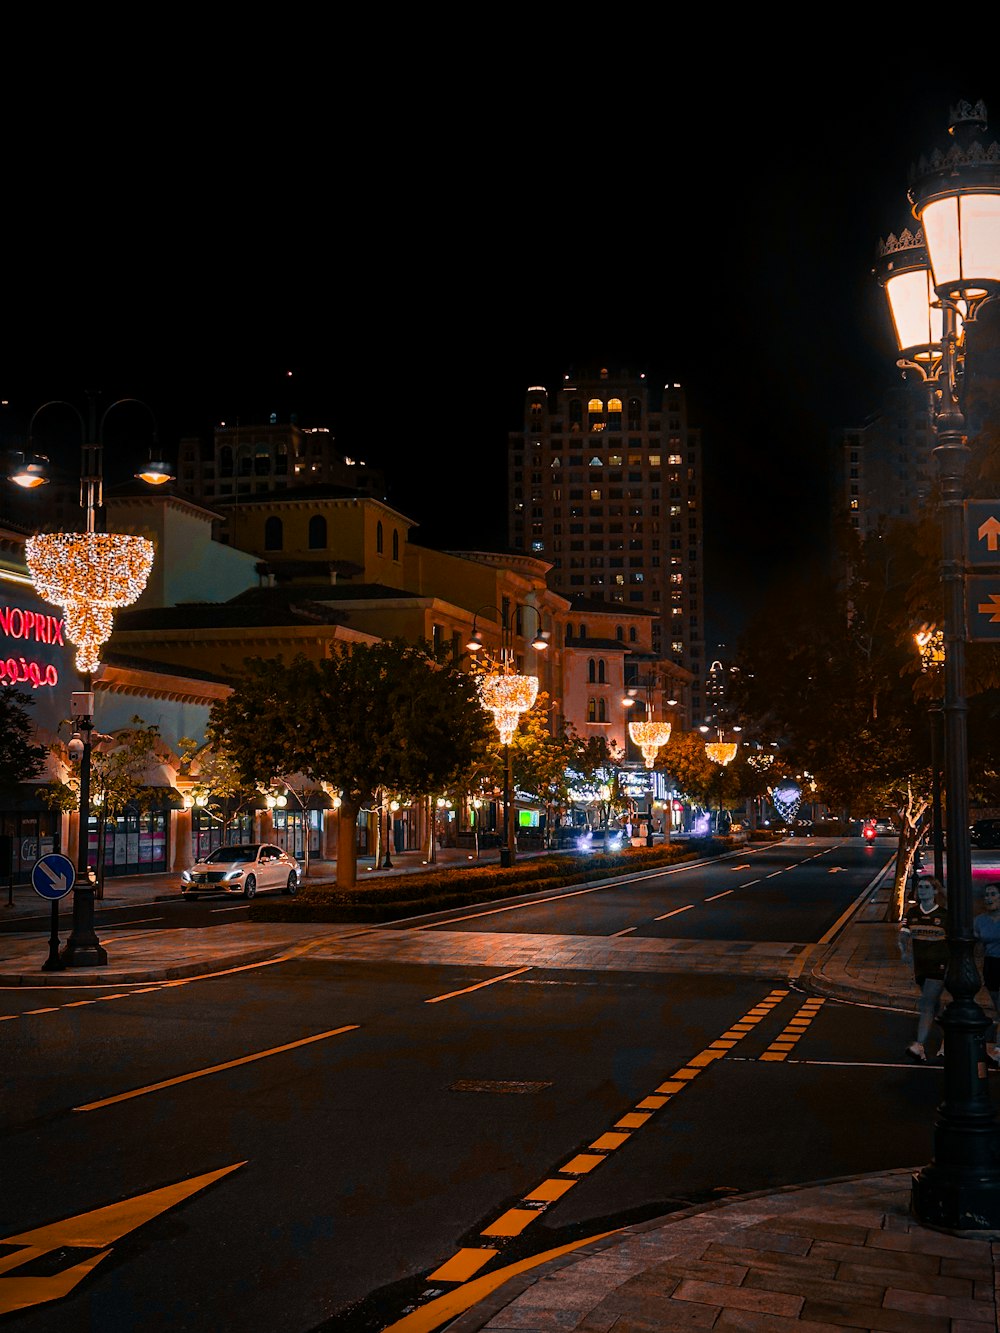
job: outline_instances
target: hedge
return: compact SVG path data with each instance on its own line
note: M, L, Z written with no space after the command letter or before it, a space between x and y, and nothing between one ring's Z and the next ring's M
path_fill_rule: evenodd
M464 867L399 874L359 882L350 889L339 889L334 880L311 882L294 897L255 898L249 905L249 920L263 922L378 922L550 890L634 871L679 863L716 850L725 850L725 840L719 839L713 844L663 844L649 848L629 848L613 853L583 854L558 854L521 860L513 868L496 865Z

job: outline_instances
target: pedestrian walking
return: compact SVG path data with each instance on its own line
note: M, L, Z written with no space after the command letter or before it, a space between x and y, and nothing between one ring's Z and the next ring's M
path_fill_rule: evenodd
M927 1061L926 1044L932 1025L943 1007L944 980L948 961L946 899L944 887L935 877L920 878L917 885L917 901L909 906L900 924L899 943L903 960L912 962L915 981L920 991L918 1026L916 1039L906 1049L907 1056L920 1064ZM936 1054L943 1054L943 1040Z
M1000 884L986 884L982 894L984 910L974 918L974 931L976 939L983 944L983 983L989 994L994 1013L994 1020L990 1037L986 1045L987 1059L995 1066L1000 1066L1000 1052L997 1045L997 1020L1000 1015Z

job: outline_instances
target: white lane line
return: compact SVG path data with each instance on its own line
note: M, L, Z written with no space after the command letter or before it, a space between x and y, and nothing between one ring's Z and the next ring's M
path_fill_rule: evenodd
M705 902L710 902L733 893L736 890L730 889L704 899Z
M694 904L687 904L655 918L653 919L656 921L661 921L685 911L690 910L694 907Z

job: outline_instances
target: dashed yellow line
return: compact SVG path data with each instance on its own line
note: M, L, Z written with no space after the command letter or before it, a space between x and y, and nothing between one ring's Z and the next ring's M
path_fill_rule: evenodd
M635 1133L715 1061L723 1057L744 1037L753 1031L790 992L783 988L773 990L716 1040L692 1057L618 1118L611 1128L600 1135L583 1151L576 1153L552 1176L545 1179L481 1231L484 1244L463 1247L427 1276L430 1283L464 1283L499 1255L500 1249L495 1242L504 1242L520 1235L571 1189L578 1179L594 1171L612 1154L627 1144Z
M759 1060L769 1062L784 1061L792 1051L795 1045L808 1029L825 1002L822 998L806 1000L801 1007L779 1035L761 1055Z

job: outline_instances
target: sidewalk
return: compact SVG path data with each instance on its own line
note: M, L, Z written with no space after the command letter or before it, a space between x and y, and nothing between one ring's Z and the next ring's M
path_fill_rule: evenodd
M1000 1237L961 1238L924 1228L909 1215L910 1169L802 1185L693 1208L633 1226L521 1272L457 1283L401 1320L386 1333L479 1333L653 1333L673 1329L756 1330L843 1333L844 1329L886 1330L890 1333L983 1333L1000 1328ZM0 919L30 918L32 936L0 935L0 985L111 985L212 973L321 949L363 945L365 928L357 924L300 926L238 923L208 931L142 930L142 920L98 929L110 956L108 967L42 974L50 908L29 889L17 889L10 907L0 889ZM874 879L829 943L810 946L790 961L798 986L824 996L917 1012L912 971L899 959L895 926L884 919L891 879L887 870ZM109 881L99 909L146 902L154 915L158 901L178 895L175 875ZM359 862L359 877L425 870L417 853L393 854L393 869L375 870L370 859ZM441 863L469 861L466 851L443 850ZM334 867L314 862L311 877L327 878ZM68 910L59 921L64 937L71 923Z

